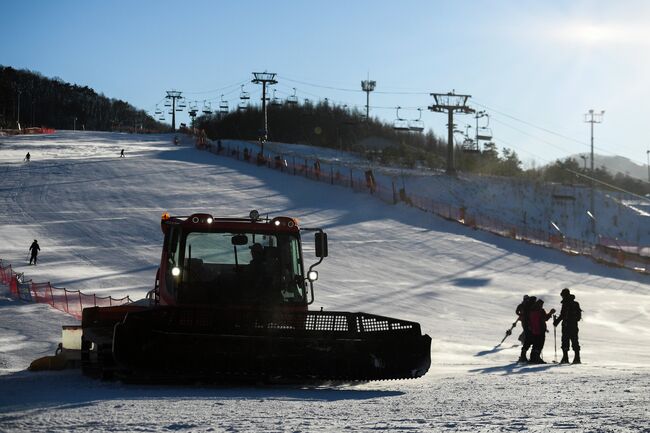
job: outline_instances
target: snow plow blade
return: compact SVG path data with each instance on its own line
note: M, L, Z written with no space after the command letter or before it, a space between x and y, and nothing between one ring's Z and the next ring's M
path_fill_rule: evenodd
M291 381L314 380L371 380L416 378L425 374L430 366L430 336L421 334L419 323L362 313L328 312L245 311L207 308L160 307L149 310L129 313L122 322L115 324L112 349L116 376L125 380L247 380Z

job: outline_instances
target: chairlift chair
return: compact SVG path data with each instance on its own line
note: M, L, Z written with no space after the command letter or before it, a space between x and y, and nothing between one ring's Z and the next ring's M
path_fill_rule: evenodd
M186 103L185 99L181 99L179 102L178 107L182 108L181 109L186 107Z
M424 123L421 118L422 116L422 108L418 108L419 113L419 117L418 119L410 120L408 122L408 126L410 131L421 132L423 131L425 127Z
M229 110L228 103L228 101L223 99L223 95L224 97L223 93L221 96L219 108L219 112L223 114L227 114Z
M246 100L242 100L238 103L237 110L240 111L246 111L248 108L248 102L244 101Z
M484 140L488 141L492 139L493 137L491 128L485 127L479 127L479 130L477 138L480 140Z
M399 109L402 108L398 106L397 108L396 106L396 112L397 112L395 121L393 123L393 129L397 131L409 131L410 129L408 120L399 117Z
M461 146L461 150L463 153L478 154L480 153L480 150L473 140L469 138L466 138L462 144Z
M273 89L273 96L270 103L271 106L281 106L282 104L279 98L276 97L276 89Z
M242 101L251 99L250 98L250 96L249 92L245 91L244 90L244 86L242 83L241 88L240 97L239 97Z
M294 105L298 104L298 99L296 95L296 88L293 88L293 94L289 96L286 100L286 104L290 105Z
M212 110L210 101L205 101L204 99L203 103L203 107L202 112L207 115L208 115L212 113Z

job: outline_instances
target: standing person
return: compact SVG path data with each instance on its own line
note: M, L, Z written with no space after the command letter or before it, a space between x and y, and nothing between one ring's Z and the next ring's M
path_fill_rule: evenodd
M24 159L24 162L30 162L30 159L31 157L29 152L28 151Z
M40 251L40 247L38 244L37 240L35 239L31 245L29 249L31 253L29 264L31 265L33 261L34 266L35 265L37 264L37 259L38 251Z
M120 157L125 157L124 150L125 149L121 149Z
M575 301L575 296L571 294L569 288L564 288L561 292L562 302L562 306L560 314L554 321L554 326L557 326L562 321L562 346L563 356L560 362L562 364L569 363L568 357L569 343L571 341L571 346L574 352L573 364L581 364L580 353L580 347L578 339L578 323L581 319L581 315L582 311L578 302Z
M528 317L530 308L536 301L536 297L525 295L521 303L517 307L515 311L521 323L522 329L523 331L519 338L522 343L522 347L520 356L517 362L528 362L527 353L532 344Z
M555 309L551 309L547 314L543 307L544 301L541 299L537 299L529 311L529 323L532 342L532 348L529 362L535 364L544 364L545 362L541 357L541 355L545 341L545 335L547 331L546 323L551 317L555 313Z

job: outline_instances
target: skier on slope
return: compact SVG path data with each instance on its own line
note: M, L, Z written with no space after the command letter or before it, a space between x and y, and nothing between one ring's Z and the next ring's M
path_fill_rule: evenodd
M546 323L552 316L556 310L552 309L547 313L543 307L544 301L541 299L537 299L529 311L529 323L532 342L532 348L529 362L535 364L545 364L545 361L541 357L541 355L545 341L545 335L547 331Z
M573 364L581 364L580 353L580 347L578 339L578 322L581 318L582 311L578 302L575 301L575 296L571 294L569 288L564 288L561 292L562 302L562 306L560 314L554 321L554 326L557 326L562 321L562 346L563 356L560 362L562 364L569 363L568 357L569 343L571 341L571 346L574 352Z
M31 159L30 153L28 152L25 157L24 160L24 162L30 162L30 157Z
M38 251L40 251L40 247L38 244L37 240L35 239L29 248L30 254L31 252L29 264L31 265L33 261L34 266L35 265L37 264L37 259Z
M528 317L530 308L536 302L536 297L525 295L521 303L517 307L515 311L521 324L523 331L519 338L522 343L522 347L520 356L517 362L528 362L526 355L528 350L532 344Z

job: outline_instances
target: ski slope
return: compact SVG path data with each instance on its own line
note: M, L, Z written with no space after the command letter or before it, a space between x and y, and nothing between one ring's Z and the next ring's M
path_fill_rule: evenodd
M316 386L148 386L92 381L76 371L30 373L24 370L32 359L54 352L62 324L75 324L74 319L40 304L27 304L0 296L0 431L448 431L649 431L650 277L596 264L589 260L472 230L402 205L389 206L367 195L265 169L193 149L190 139L174 147L171 135L148 136L89 132L60 132L51 136L0 137L0 257L35 281L49 281L56 286L104 295L141 297L152 288L162 240L159 223L162 211L185 215L199 210L226 216L246 216L252 208L264 214L296 216L305 227L321 226L328 232L330 255L320 267L313 309L362 311L417 321L432 338L432 368L423 379L356 384L323 384ZM515 318L514 309L525 293L544 298L546 308L559 308L561 288L570 287L585 311L580 332L583 366L523 366L512 363L519 355L515 332L502 346L496 347ZM42 249L38 266L27 266L27 248L37 238ZM554 358L552 326L543 355L548 362ZM307 262L314 256L309 242L304 242ZM28 165L21 161L28 151L33 159ZM117 157L123 147L127 158Z

